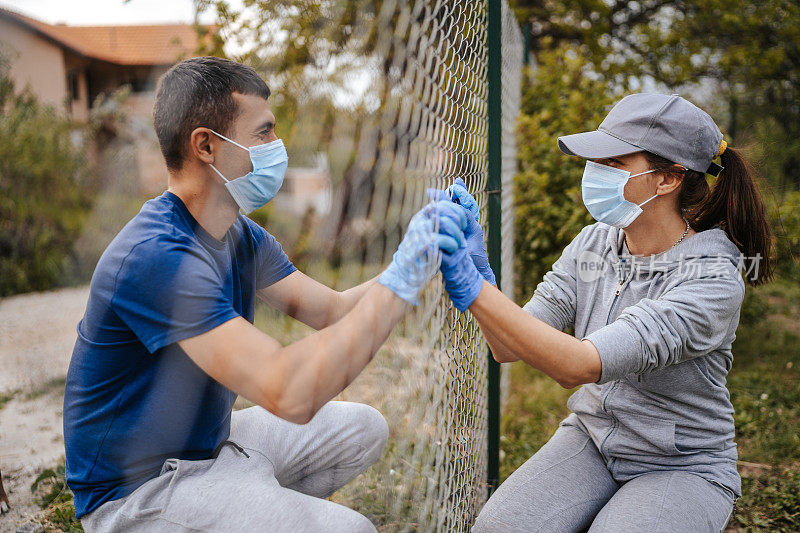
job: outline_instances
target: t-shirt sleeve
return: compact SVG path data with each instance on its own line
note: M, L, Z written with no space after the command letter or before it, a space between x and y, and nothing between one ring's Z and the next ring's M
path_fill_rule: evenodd
M584 337L593 343L597 349L602 362L601 379L595 383L601 384L621 378L630 373L641 373L659 369L704 355L716 349L730 338L735 329L744 295L744 282L732 263L724 275L713 274L684 280L656 299L644 298L634 305L625 308L616 320Z
M591 226L586 226L567 246L557 261L552 265L551 270L544 275L543 279L537 286L532 297L523 308L526 312L559 330L563 331L575 324L577 305L577 258L585 241L585 237Z
M204 333L225 322L240 315L224 292L223 281L212 264L212 259L190 243L154 238L136 245L123 261L117 274L111 307L151 353L167 345Z
M279 242L261 226L248 218L244 217L252 232L256 246L256 289L262 289L282 279L297 270L283 250Z

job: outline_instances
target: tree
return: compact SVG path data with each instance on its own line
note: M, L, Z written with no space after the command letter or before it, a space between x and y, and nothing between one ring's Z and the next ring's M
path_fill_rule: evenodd
M794 140L800 137L800 3L784 0L749 1L732 4L723 0L654 0L626 1L582 0L564 3L552 0L513 0L519 18L530 24L535 52L567 46L585 57L593 73L605 80L612 89L623 88L634 91L653 82L663 89L687 93L714 116L725 134L735 144L761 143L780 148L759 162L769 170L766 178L781 191L800 187L800 148Z

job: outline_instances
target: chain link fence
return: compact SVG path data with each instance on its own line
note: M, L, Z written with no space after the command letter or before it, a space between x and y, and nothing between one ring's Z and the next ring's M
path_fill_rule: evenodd
M361 129L353 165L335 188L336 227L343 228L327 239L350 261L383 264L389 261L410 216L428 201L424 193L427 187L444 188L461 176L480 206L480 223L487 229L488 124L487 3L474 1L444 2L427 0L384 9L385 18L376 20L384 40L376 48L379 64L387 67L372 78L376 92L381 95L377 111ZM434 281L370 367L343 396L370 403L380 409L390 425L390 443L380 462L335 497L370 517L381 531L468 531L487 496L487 345L473 317L454 310L438 279ZM502 290L513 298L514 226L513 178L516 173L515 124L519 109L523 38L507 2L503 2L502 45Z

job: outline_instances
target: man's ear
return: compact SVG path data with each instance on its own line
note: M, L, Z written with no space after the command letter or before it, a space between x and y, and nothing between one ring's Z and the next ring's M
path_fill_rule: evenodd
M216 138L207 127L199 127L190 132L189 153L196 158L204 163L214 163L214 142Z
M663 172L658 173L657 194L662 195L668 194L677 189L681 184L684 176L684 172L683 168L676 165L675 167L675 171Z

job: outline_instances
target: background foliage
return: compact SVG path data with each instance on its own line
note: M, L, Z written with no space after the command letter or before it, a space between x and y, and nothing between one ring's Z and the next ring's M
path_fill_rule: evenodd
M3 57L0 61L0 296L34 290L48 289L62 281L71 252L91 205L93 185L81 144L73 143L73 134L81 132L81 127L69 121L52 108L40 104L28 90L18 91L8 76L9 63Z

